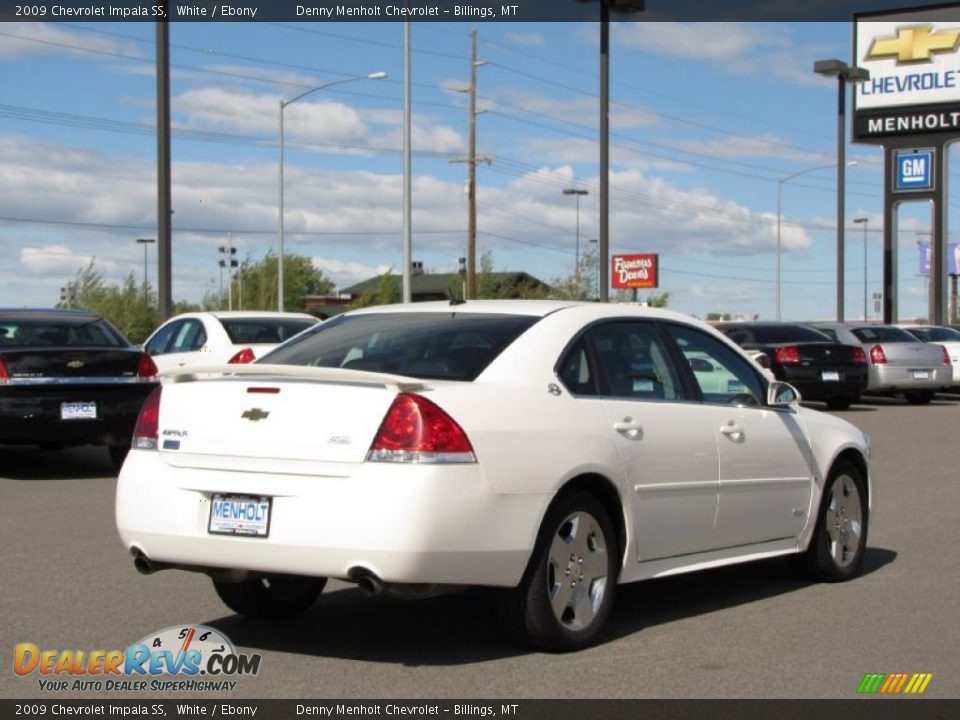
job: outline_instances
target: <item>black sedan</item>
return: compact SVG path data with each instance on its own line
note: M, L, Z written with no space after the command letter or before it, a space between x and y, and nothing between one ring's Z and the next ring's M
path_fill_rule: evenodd
M803 399L824 401L830 409L845 409L858 399L868 384L868 366L865 354L861 348L836 342L823 333L801 325L775 322L746 322L742 323L721 323L716 325L717 329L746 350L761 352L760 363L772 371L777 379L788 382L799 390Z
M0 310L0 444L36 444L45 449L87 444L107 445L114 465L121 465L131 440L134 424L143 401L156 385L156 367L148 355L135 347L113 326L96 313L68 310Z

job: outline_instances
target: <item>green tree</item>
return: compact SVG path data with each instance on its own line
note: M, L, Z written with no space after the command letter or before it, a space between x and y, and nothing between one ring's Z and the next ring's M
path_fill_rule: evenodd
M380 276L376 289L371 292L367 292L354 299L349 306L352 309L396 303L401 299L401 278L393 274L392 268Z
M271 251L261 261L255 261L249 257L244 260L234 274L232 285L233 307L237 309L273 310L277 308L278 263L277 258ZM334 288L333 282L314 266L311 259L305 256L284 253L284 307L291 311L303 310L303 298L307 295L322 295L330 293ZM209 294L204 299L205 306L210 299Z
M121 285L107 285L95 267L95 258L89 264L77 272L75 278L66 284L67 301L58 303L58 307L82 308L102 315L118 328L132 342L141 343L158 324L157 300L156 294L148 284L137 284L132 270Z
M574 272L567 276L553 279L550 284L551 288L548 297L552 299L585 301L595 299L597 295L597 279L598 255L596 250L588 247L580 256L578 264Z

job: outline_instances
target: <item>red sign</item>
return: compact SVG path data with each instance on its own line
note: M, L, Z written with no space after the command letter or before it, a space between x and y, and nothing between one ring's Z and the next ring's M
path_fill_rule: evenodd
M612 287L616 289L642 289L658 287L658 254L633 254L631 255L618 255L612 256L612 267L611 271Z

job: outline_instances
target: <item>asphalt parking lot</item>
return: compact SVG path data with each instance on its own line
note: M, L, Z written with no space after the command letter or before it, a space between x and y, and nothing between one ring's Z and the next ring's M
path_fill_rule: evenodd
M260 676L241 680L232 697L341 698L689 698L722 697L852 698L865 672L933 672L925 697L960 698L956 656L960 645L958 532L960 397L941 396L929 406L913 407L900 400L875 400L838 414L873 435L874 507L864 576L848 584L820 585L797 581L782 559L622 587L610 626L600 646L571 655L548 655L519 648L499 627L490 592L477 591L409 603L365 596L351 586L332 584L305 617L292 621L259 624L233 615L220 603L206 577L176 571L140 576L120 543L113 524L114 479L105 450L86 448L45 453L30 449L0 449L0 619L0 649L9 658L0 671L0 698L40 697L36 676L15 677L10 664L15 644L29 641L45 649L120 649L156 630L189 622L215 626L246 651L263 654ZM57 697L85 697L78 693L61 693Z

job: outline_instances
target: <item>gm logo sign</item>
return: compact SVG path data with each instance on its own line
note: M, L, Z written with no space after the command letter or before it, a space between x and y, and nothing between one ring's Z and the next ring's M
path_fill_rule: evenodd
M894 192L927 191L932 190L934 186L934 149L922 149L920 150L895 151L895 167Z

